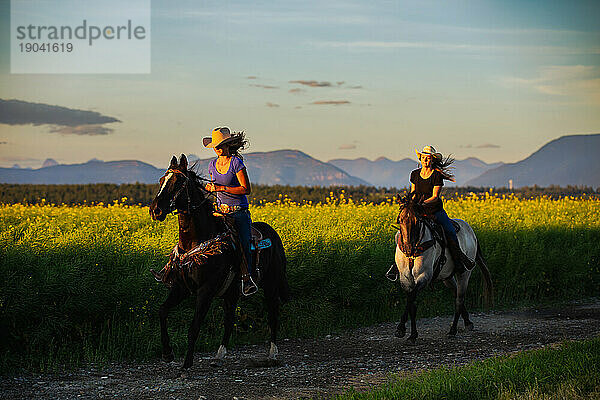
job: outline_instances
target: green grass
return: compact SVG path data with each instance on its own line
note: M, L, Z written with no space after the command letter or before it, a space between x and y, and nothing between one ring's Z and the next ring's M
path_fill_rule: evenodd
M523 352L510 356L499 357L473 363L467 366L442 368L396 377L393 381L374 390L362 393L351 391L337 398L341 400L354 399L454 399L458 400L471 399L529 399L600 398L600 337L580 342L569 342L557 347Z
M104 362L131 359L150 359L160 355L158 308L167 295L166 288L153 280L148 270L163 266L177 238L176 217L170 216L164 224L150 221L147 208L122 206L100 207L15 206L0 206L0 372L7 373L19 368L42 371L73 367L83 362ZM389 226L397 211L394 205L336 204L303 207L282 203L252 209L252 219L270 223L281 235L288 259L288 274L293 300L282 308L280 337L316 337L343 329L399 319L406 299L400 288L383 277L394 256L393 229ZM469 221L478 235L494 281L496 307L507 308L516 305L560 301L597 295L600 284L600 220L600 201L564 199L559 201L539 199L528 201L466 199L447 203L448 212ZM265 341L268 337L268 329L261 294L241 301L232 344ZM169 328L176 355L185 353L188 326L192 318L193 301L187 300L169 316ZM215 301L203 325L197 344L197 350L216 350L222 333L221 301ZM420 296L418 317L452 313L453 303L449 291L439 285L436 291L427 290ZM480 272L475 270L467 295L468 310L481 309L482 280Z

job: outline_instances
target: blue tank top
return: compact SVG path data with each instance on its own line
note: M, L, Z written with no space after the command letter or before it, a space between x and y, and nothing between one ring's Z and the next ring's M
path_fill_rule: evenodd
M233 156L235 157L231 157L230 163L228 171L224 174L219 173L216 168L216 158L210 161L208 170L211 178L215 184L230 187L237 187L242 186L237 178L237 173L243 169L246 168L243 162L240 158ZM216 192L217 197L219 204L226 204L230 206L236 206L247 207L248 205L247 195L239 195L222 192Z

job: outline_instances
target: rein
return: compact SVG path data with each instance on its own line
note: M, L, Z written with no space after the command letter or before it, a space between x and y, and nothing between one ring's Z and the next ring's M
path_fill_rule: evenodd
M399 234L399 239L397 243L401 251L409 260L413 260L416 258L421 256L423 252L427 250L435 244L435 239L431 239L421 243L425 232L424 226L428 228L430 227L420 219L417 219L418 225L420 230L420 234L419 238L415 247L416 251L410 252L406 249L404 238L401 229L397 226L392 224L392 226L398 230ZM434 236L433 231L431 236Z
M167 210L167 214L174 213L191 213L200 207L206 202L210 199L210 196L217 196L212 192L207 191L200 187L200 191L201 190L205 192L205 198L198 204L192 205L192 199L190 195L188 182L190 182L190 178L183 172L179 170L175 169L168 169L165 173L164 177L166 177L169 173L178 174L182 176L185 179L183 184L174 195L169 204L169 210ZM177 210L176 206L176 202L179 196L185 188L187 196L187 210L183 211ZM198 176L199 179L209 182L213 181Z
M411 273L413 268L415 259L421 256L426 251L438 242L441 247L441 252L437 259L434 262L432 279L430 280L431 284L436 280L441 270L442 265L446 262L444 240L436 231L433 225L433 221L426 219L417 217L417 222L420 227L420 235L416 245L413 249L417 250L410 253L406 249L403 238L402 231L398 226L392 224L392 226L398 230L399 236L397 244L400 250L408 260L408 266ZM425 229L428 229L432 237L432 238L424 242L420 242L423 238Z

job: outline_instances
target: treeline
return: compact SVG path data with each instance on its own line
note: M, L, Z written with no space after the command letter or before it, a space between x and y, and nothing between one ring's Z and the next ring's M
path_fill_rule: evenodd
M0 184L0 203L7 204L41 204L39 203L72 205L79 204L110 204L115 201L132 205L149 205L156 194L158 188L156 184L137 184L82 184L60 185L16 184ZM280 200L287 200L299 203L313 203L326 202L330 199L351 199L357 202L363 201L376 204L390 200L399 193L403 192L406 188L378 188L370 186L346 187L313 187L276 185L272 186L260 185L253 185L252 193L249 197L252 204L258 204ZM528 198L543 196L558 198L565 196L600 196L600 190L595 190L590 187L580 187L572 186L564 187L552 186L544 188L535 186L510 190L506 188L492 189L469 187L445 187L442 194L446 198L451 198L466 195L473 193L480 195L487 193L507 194L512 193L519 197Z

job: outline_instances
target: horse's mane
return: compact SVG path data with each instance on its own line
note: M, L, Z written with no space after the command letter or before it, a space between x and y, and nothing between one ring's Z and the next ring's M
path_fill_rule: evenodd
M207 181L207 179L203 177L195 170L196 166L195 162L187 171L188 177L196 186L202 188L203 186L203 182Z
M410 218L418 218L423 215L423 211L421 206L417 203L416 199L417 197L414 191L413 193L409 193L401 197L398 197L399 208L399 212L398 217L404 212L406 212Z

